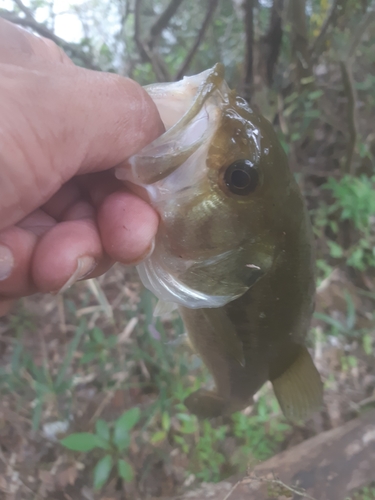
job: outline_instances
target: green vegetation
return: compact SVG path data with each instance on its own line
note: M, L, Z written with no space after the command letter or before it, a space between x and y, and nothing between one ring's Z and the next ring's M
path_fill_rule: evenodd
M347 498L346 500L374 500L375 498L375 486L371 486L365 487L363 488L354 494L351 498Z
M130 444L130 431L136 424L140 417L140 412L138 408L133 408L123 413L113 424L111 429L107 422L101 419L97 419L95 423L95 433L84 432L71 434L61 441L62 445L71 450L79 452L89 452L95 449L103 450L104 455L97 463L94 469L94 488L99 489L106 483L111 473L113 467L116 466L119 477L126 481L132 481L134 474L131 465L121 457L127 450Z
M290 0L291 6L302 6L298 20L276 0L252 3L253 31L245 21L245 13L240 1L224 0L190 1L144 0L136 3L132 0L101 0L73 1L60 12L51 0L29 0L28 9L19 1L10 0L0 8L0 14L40 34L56 34L66 41L62 46L75 63L86 67L125 74L144 84L198 73L220 60L225 65L228 84L251 101L274 125L310 210L316 242L319 292L313 326L317 354L326 385L326 405L322 425L311 421L301 427L288 424L282 416L270 386L262 387L253 406L228 418L200 421L186 411L183 401L193 390L212 383L204 366L184 343L184 327L176 312L161 321L153 317L155 298L142 290L135 272L117 266L96 282L97 295L82 281L62 296L25 298L8 318L0 320L0 447L11 478L20 477L17 493L22 499L52 498L56 490L67 498L115 498L119 490L128 498L177 496L182 487L205 481L218 481L254 465L284 448L333 425L339 425L360 412L361 402L373 399L375 325L373 309L375 297L375 180L374 91L375 37L373 1ZM373 484L352 496L351 500L375 499ZM172 3L179 6L159 29L156 22ZM93 484L96 490L83 495L82 488Z

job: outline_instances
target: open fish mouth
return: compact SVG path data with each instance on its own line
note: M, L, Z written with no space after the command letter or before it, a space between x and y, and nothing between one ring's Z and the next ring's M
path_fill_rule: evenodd
M190 77L186 77L179 82L154 84L144 87L154 101L167 131L127 161L127 167L121 167L116 170L116 176L120 179L142 186L153 184L164 179L179 168L185 161L210 139L217 127L220 110L218 105L225 97L229 90L224 79L224 68L222 64L218 63L211 69Z
M190 258L176 254L172 249L174 234L170 224L173 214L195 197L207 195L207 168L206 161L211 142L219 126L223 103L227 102L229 89L224 79L224 67L218 63L213 68L191 77L185 77L181 82L155 84L145 87L157 106L167 131L137 154L128 160L127 166L118 168L115 175L137 192L140 187L147 196L144 196L159 213L161 220L152 255L136 267L144 286L164 302L171 302L190 308L203 308L220 307L242 295L248 288L244 287L228 290L213 286L209 293L204 293L198 279L194 284L185 279L189 270L207 267L232 258L238 250L222 251L218 250L215 255Z

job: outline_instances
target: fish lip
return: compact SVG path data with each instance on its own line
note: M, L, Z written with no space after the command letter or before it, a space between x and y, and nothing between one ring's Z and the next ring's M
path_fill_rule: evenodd
M182 81L165 84L154 84L145 88L153 99L162 98L160 106L164 104L168 97L179 89L180 95L184 86L192 86L193 92L190 98L184 103L182 115L161 135L135 155L130 158L123 164L115 169L115 174L118 179L131 182L138 185L147 184L152 184L170 175L208 139L210 132L208 125L202 133L197 135L195 139L180 146L176 138L182 134L197 123L195 119L201 112L207 101L224 84L224 66L218 62L214 67L199 74L191 77L185 77ZM158 106L156 99L154 103Z

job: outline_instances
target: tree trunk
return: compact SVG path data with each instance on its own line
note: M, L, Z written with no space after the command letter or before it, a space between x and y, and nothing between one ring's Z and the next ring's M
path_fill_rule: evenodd
M306 0L289 0L289 18L291 25L291 33L290 31L292 54L295 70L295 78L297 85L300 85L301 79L309 77L312 75L310 53L309 48L308 29L306 13Z
M269 87L273 82L274 70L279 56L283 32L282 27L282 15L284 0L273 0L269 25L267 32L260 40L259 70L259 74Z

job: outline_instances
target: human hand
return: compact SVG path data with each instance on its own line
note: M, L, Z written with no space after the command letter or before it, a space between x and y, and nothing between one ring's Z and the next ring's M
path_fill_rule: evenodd
M137 83L116 75L96 72L76 67L66 55L51 41L34 36L0 18L0 316L8 310L12 299L38 292L57 292L83 277L91 278L100 275L115 261L130 264L140 260L150 251L158 223L158 216L148 204L133 194L126 191L109 169L120 163L157 137L164 129L155 105L145 91Z

